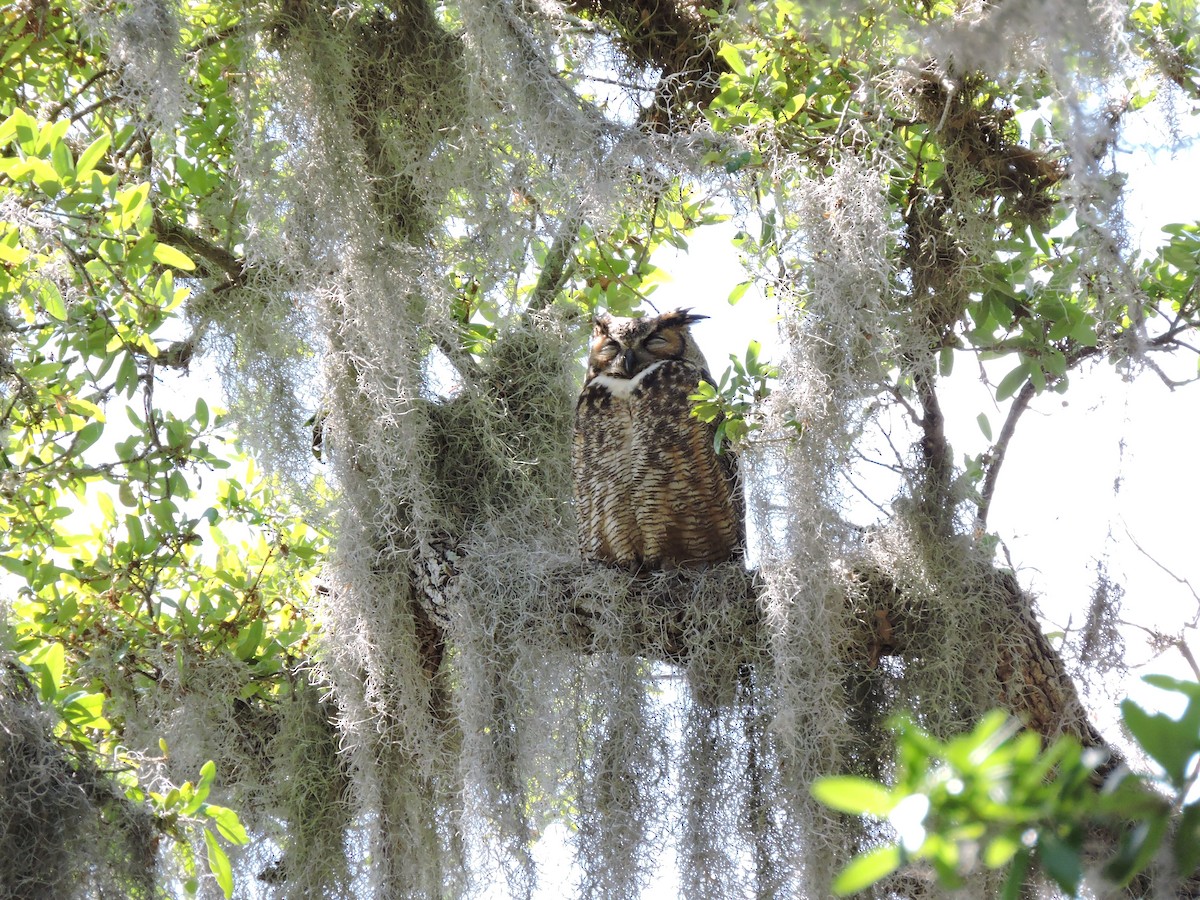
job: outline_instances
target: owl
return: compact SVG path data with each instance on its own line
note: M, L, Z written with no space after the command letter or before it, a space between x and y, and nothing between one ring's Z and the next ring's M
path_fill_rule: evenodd
M744 506L736 458L731 452L717 453L714 448L716 425L692 417L689 398L701 380L712 380L706 361L690 331L690 325L706 317L683 308L654 317L633 318L599 317L595 322L584 385L576 407L572 451L572 469L582 557L635 570L664 570L717 563L744 555Z

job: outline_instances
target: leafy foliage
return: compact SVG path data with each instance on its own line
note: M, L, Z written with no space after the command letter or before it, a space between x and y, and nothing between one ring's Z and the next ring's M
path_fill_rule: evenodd
M1186 709L1179 718L1148 712L1129 699L1121 705L1125 723L1140 748L1161 767L1161 775L1139 776L1120 766L1099 778L1107 755L1064 735L1043 750L1042 739L999 710L990 714L971 731L941 742L906 718L892 724L896 739L895 777L891 786L857 776L830 776L813 784L812 794L828 808L886 823L898 839L860 854L844 867L833 885L841 897L861 891L906 865L930 864L945 887L960 887L966 874L979 865L1007 872L1002 897L1017 899L1039 870L1071 897L1078 893L1088 864L1088 840L1097 828L1122 834L1116 850L1101 866L1105 880L1124 887L1149 867L1169 836L1175 875L1184 880L1200 869L1200 800L1192 791L1200 776L1200 684L1147 675L1146 682L1186 698Z
M774 366L760 359L761 345L754 340L748 347L742 359L730 354L730 365L716 385L702 381L690 398L694 403L692 415L705 422L717 422L713 443L719 452L728 442L736 446L747 438L750 433L762 429L762 423L754 420L755 411L770 392L769 382L778 374Z
M218 770L206 762L198 782L155 791L142 784L162 779L160 762L127 744L139 701L188 679L189 659L227 657L246 669L238 700L264 704L279 696L314 629L302 607L307 571L323 551L324 535L308 526L243 455L221 412L182 380L197 349L183 310L203 276L225 264L221 277L237 277L233 258L179 223L193 215L227 234L236 217L227 179L233 109L226 76L241 48L226 36L237 21L223 4L195 6L184 30L198 45L189 59L200 103L185 115L177 142L115 102L114 72L78 32L67 8L52 4L23 19L10 6L4 18L4 83L0 92L0 524L0 563L7 572L9 644L38 687L39 700L58 717L60 739L100 760L118 763L120 788L131 802L145 804L186 855L188 831L203 836L209 869L226 895L232 896L232 875L222 842L246 843L247 836L234 810L207 802ZM209 255L197 264L194 247Z

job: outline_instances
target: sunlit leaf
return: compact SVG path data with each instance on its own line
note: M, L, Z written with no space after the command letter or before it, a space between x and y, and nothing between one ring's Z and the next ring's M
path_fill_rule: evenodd
M42 304L48 315L57 320L64 322L67 318L67 309L62 294L58 287L53 281L48 280L42 283Z
M730 66L734 73L744 78L749 76L748 70L737 47L728 43L722 43L717 52L718 56Z
M210 830L206 828L203 832L207 853L207 858L209 869L226 898L231 898L233 894L234 882L232 868L227 855Z
M207 804L204 809L204 814L213 819L221 835L232 843L243 845L249 842L249 837L234 810L224 807L211 804Z
M154 245L153 257L156 261L185 271L193 271L196 267L195 262L183 252L169 245L160 242Z
M810 789L812 794L817 800L835 810L855 814L865 814L879 817L886 816L895 804L895 800L890 790L885 786L869 779L856 776L826 776L815 780Z
M93 169L103 156L111 144L111 136L106 133L94 140L80 155L76 165L76 178L81 179Z
M54 642L46 645L31 657L32 668L41 672L40 687L40 693L43 700L49 700L55 697L62 682L65 666L65 649L61 643Z
M895 845L887 845L857 856L835 877L832 887L837 896L848 896L869 887L896 870L901 865L902 855L900 847Z

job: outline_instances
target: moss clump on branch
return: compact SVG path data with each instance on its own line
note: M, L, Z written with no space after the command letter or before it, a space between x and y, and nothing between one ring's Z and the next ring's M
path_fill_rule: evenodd
M156 897L158 828L147 812L123 799L116 785L81 755L73 755L54 737L54 716L40 707L33 686L13 658L0 654L0 899L29 900L118 896L146 900Z

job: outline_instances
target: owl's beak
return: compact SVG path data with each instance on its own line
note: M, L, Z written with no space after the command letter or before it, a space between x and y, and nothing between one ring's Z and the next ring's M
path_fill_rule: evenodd
M624 372L628 377L632 377L635 371L635 355L633 350L626 350L622 357L622 361Z

